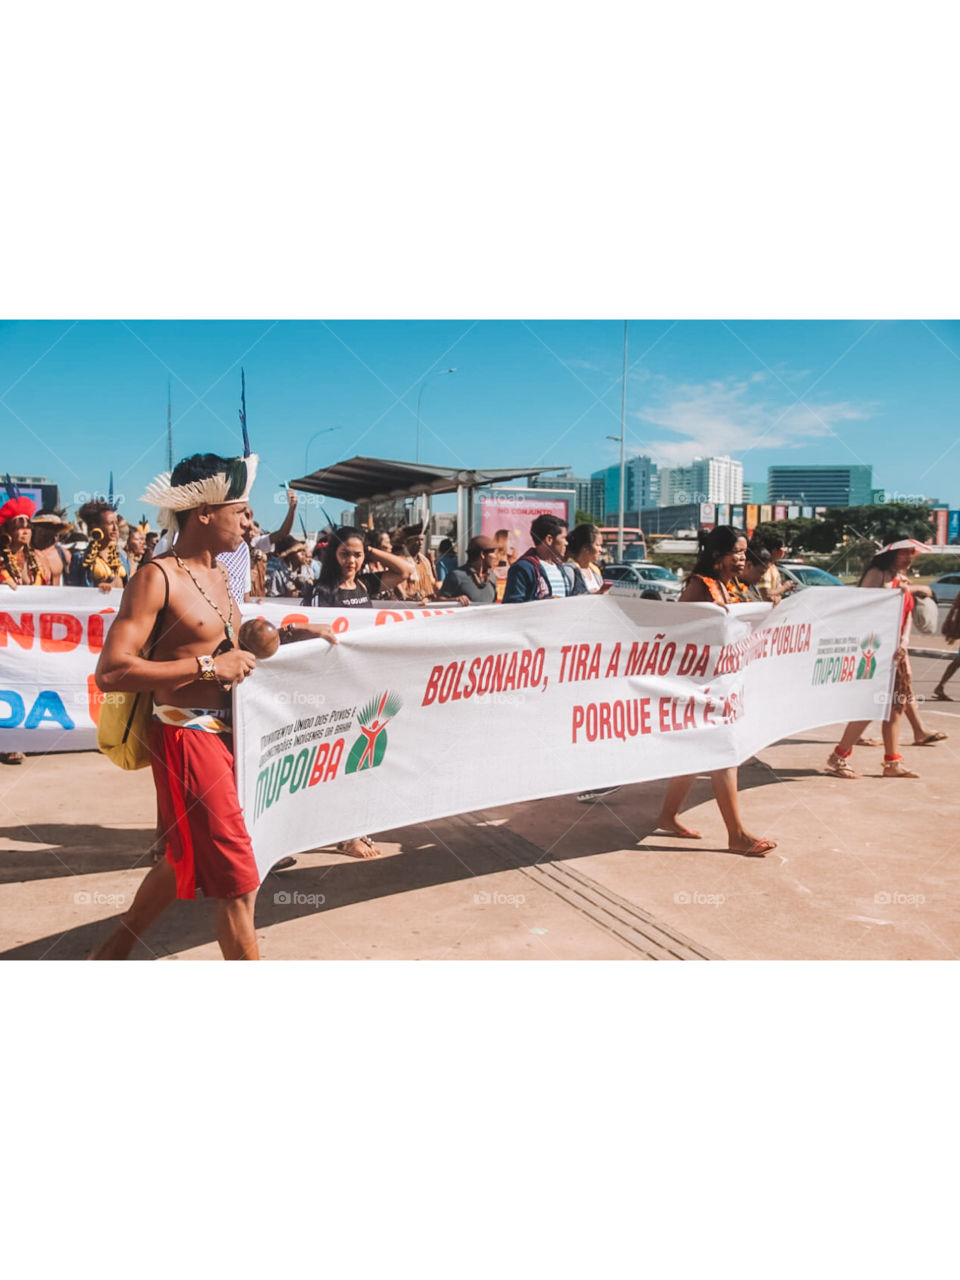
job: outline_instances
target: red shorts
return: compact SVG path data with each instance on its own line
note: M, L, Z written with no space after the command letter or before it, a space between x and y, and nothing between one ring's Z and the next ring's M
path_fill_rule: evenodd
M233 769L232 739L220 734L168 725L152 720L149 741L161 824L166 842L166 857L175 869L178 899L194 899L198 887L206 898L231 899L256 890L260 881L237 792Z

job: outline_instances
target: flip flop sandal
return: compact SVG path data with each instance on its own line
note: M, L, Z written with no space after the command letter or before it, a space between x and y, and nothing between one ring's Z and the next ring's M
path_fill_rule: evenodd
M856 741L855 745L873 748L878 748L883 746L882 740L861 737Z
M363 855L353 854L349 854L346 846L349 844L358 843L366 846L370 849L375 851L374 855L367 856L376 856L376 845L372 839L368 836L359 836L346 841L337 842L336 851L348 855L346 856L363 857Z
M935 690L930 697L933 700L950 702L954 701L951 697L944 692Z
M270 874L291 868L297 864L297 858L288 856L281 859L272 866L270 870Z
M682 827L672 828L657 827L651 834L653 835L664 836L675 838L698 839L702 839L702 833L692 829Z
M913 745L918 746L923 746L932 745L937 742L945 740L949 737L945 732L933 732L918 740L914 741Z
M619 786L597 789L577 794L576 798L579 803L595 803L617 792L621 789Z
M727 850L732 853L737 853L743 856L758 857L763 857L768 852L776 848L778 843L769 839L764 838L755 840L751 846L745 850L731 849Z

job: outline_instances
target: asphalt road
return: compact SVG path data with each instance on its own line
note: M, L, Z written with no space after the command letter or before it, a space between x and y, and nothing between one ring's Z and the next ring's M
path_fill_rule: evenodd
M924 703L922 715L926 724L926 718L946 716L951 718L960 716L960 671L953 677L946 690L949 695L958 700L954 702L943 702L930 700L934 687L948 665L948 658L956 654L956 646L945 652L945 658L911 656L911 663L914 690L918 700Z

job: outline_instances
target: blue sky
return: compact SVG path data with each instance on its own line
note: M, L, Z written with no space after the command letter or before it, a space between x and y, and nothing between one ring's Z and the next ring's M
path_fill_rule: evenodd
M580 475L617 461L620 398L623 321L137 321L10 321L0 324L0 472L44 474L59 483L63 501L72 505L75 494L105 491L111 468L123 515L140 515L139 494L164 464L167 380L171 381L176 458L200 450L240 452L238 415L241 363L246 370L248 418L253 446L263 457L253 503L266 521L281 482L355 454L414 460L417 397L426 375L455 365L457 373L430 377L423 391L421 459L434 464L501 467L569 464ZM697 454L726 453L743 461L746 479L764 480L771 463L873 463L875 487L959 502L958 405L960 401L960 321L630 321L627 409L628 453L649 453L661 465L678 465Z

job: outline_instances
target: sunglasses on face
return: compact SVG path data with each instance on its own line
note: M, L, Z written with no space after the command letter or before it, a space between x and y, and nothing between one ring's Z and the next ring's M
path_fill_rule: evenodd
M18 516L11 519L8 523L14 528L21 528L30 527L30 521L28 516Z

